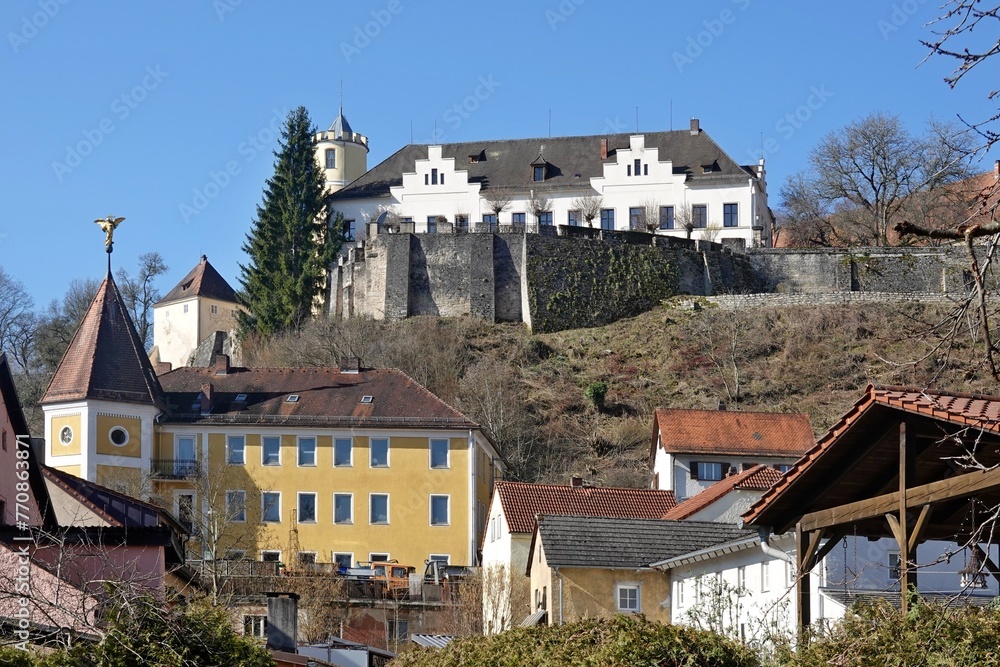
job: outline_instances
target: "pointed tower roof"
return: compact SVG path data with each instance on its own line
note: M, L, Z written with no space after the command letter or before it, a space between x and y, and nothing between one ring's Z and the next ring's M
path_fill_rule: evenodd
M341 138L346 135L350 139L353 131L345 116L344 115L341 107L337 116L327 131L334 134L335 138Z
M109 271L62 358L41 402L45 404L76 400L95 399L164 406L163 392L112 275Z
M228 283L208 261L206 255L202 255L199 263L165 296L155 304L157 306L197 296L206 297L234 303L238 303L236 293Z

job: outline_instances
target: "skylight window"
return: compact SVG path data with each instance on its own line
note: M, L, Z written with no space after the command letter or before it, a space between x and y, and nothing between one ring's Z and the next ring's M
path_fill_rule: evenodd
M235 402L245 402L247 398L247 394L243 393L239 393L235 398Z
M361 400L361 403L365 404L369 404L373 402L373 396L369 395L364 395Z
M286 402L291 403L297 403L299 400L299 395L297 394L291 394L287 397Z

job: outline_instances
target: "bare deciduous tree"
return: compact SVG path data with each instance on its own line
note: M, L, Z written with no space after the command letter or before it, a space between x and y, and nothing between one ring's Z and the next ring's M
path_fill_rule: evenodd
M528 206L535 218L536 222L540 223L540 219L543 214L552 211L552 201L544 195L532 190L529 197Z
M581 215L586 222L588 227L594 227L593 222L600 214L603 204L603 198L595 195L580 197L573 199L573 208L579 210Z
M642 205L643 227L650 233L654 233L659 229L660 223L660 205L658 200L654 197L650 197L645 200Z
M513 199L514 194L512 190L507 187L490 187L486 189L482 195L488 209L492 211L499 223L500 214L509 208Z
M168 268L159 252L150 252L139 256L139 271L133 279L124 268L119 269L117 276L119 289L135 325L141 341L147 350L151 347L153 335L152 309L154 304L159 300L161 295L154 282L159 276L167 272Z

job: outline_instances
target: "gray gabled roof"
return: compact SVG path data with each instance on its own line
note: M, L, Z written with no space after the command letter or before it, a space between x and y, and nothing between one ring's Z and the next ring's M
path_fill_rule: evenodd
M755 535L753 531L740 530L733 524L710 522L547 515L539 517L531 546L541 539L547 564L552 567L647 568L653 563ZM530 571L532 554L536 551L532 548L528 566Z
M341 138L345 135L350 136L353 131L346 118L343 114L343 112L341 108L338 115L329 128L328 132L333 133L336 138Z
M484 189L501 186L521 190L533 189L543 191L589 187L589 178L602 176L604 163L615 163L615 150L629 148L630 133L619 134L519 139L504 139L442 144L442 157L455 159L455 170L468 170L470 182L479 182ZM693 134L688 130L672 131L643 133L646 148L658 147L660 161L670 160L675 174L685 174L692 185L699 183L745 182L749 178L757 178L753 167L741 167L703 131ZM416 160L428 158L428 145L412 144L405 146L346 187L330 196L331 201L388 196L390 187L402 185L402 173L413 173ZM546 163L546 179L542 182L532 181L532 166L540 155ZM601 142L605 138L608 142L608 158L601 158ZM714 165L711 174L703 174L703 166ZM470 161L470 156L476 156L477 161Z

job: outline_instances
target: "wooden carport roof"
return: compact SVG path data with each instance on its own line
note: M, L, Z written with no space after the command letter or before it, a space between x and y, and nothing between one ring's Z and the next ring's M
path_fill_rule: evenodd
M901 587L905 590L910 582L907 571L915 566L911 558L918 543L930 539L965 541L973 537L988 509L1000 503L1000 468L992 469L1000 460L1000 397L939 392L906 387L868 387L863 397L788 472L785 476L743 515L744 526L768 529L777 534L796 528L800 572L808 572L846 533L869 537L893 536L899 545L902 568ZM800 575L800 593L807 590ZM808 615L799 621L808 625Z

